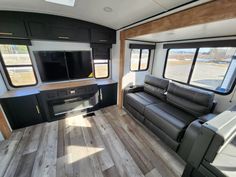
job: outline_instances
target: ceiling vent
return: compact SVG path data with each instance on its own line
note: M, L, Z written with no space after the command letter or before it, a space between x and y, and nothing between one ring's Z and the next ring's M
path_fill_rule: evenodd
M44 0L47 2L58 4L67 6L74 7L75 3L75 0Z

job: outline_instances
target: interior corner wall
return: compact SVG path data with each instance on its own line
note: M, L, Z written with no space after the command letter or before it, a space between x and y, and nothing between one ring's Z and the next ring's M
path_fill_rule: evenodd
M130 43L141 44L150 44L155 45L155 43L140 42L127 40L125 42L125 55L124 70L124 74L122 82L122 88L124 88L129 85L143 85L145 77L147 74L151 74L153 60L154 50L152 50L150 59L149 63L149 67L147 71L140 71L136 72L130 71L131 59L131 49L129 49L129 45Z
M156 46L154 60L153 64L152 75L157 77L162 78L163 76L165 62L167 51L166 49L163 49L163 44L161 43L157 43Z
M4 140L4 138L1 132L0 133L0 142Z
M0 74L0 96L4 94L7 90L6 86L1 73ZM3 136L2 135L1 130L0 132L0 141L4 140ZM0 105L0 110L1 108L1 103Z
M116 81L117 83L119 80L119 70L120 54L120 31L117 31L116 34L116 44L113 44L112 48L112 52L111 67L111 76L112 80Z
M7 90L5 83L3 79L3 77L1 73L0 74L0 96L4 94Z

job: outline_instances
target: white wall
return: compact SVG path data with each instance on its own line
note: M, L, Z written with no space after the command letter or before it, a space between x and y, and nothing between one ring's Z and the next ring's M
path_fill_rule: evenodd
M7 90L6 86L1 73L0 74L0 96L4 94Z
M118 30L116 33L116 44L113 44L112 49L112 58L111 62L112 62L111 66L112 70L112 79L117 82L119 81L119 69L120 53L120 33Z
M4 140L4 138L1 132L0 133L0 142Z
M124 76L122 82L122 87L124 88L128 85L141 85L145 82L144 81L146 75L151 73L152 66L153 60L154 50L152 50L152 51L149 64L149 69L147 71L143 71L135 72L130 71L130 66L131 58L130 60L131 54L131 49L129 49L129 45L130 43L141 44L150 44L155 45L155 43L150 43L142 42L132 41L126 40L125 47L125 54L124 71Z
M165 49L163 49L163 44L161 44L157 43L156 46L154 60L153 66L153 70L152 75L154 75L154 76L162 78L164 70L165 61L167 50Z
M88 43L69 42L53 41L34 40L33 40L31 46L29 46L29 49L32 61L34 65L35 66L36 66L35 58L33 52L36 51L74 51L83 50L87 50L91 51L90 44ZM35 67L35 71L36 71L37 77L39 80L39 84L41 84L41 82L39 74L37 67Z

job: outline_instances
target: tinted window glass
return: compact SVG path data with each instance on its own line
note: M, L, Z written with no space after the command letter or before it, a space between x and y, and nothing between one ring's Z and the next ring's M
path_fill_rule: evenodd
M214 90L222 91L224 92L227 90L222 90L221 86L222 86L225 77L228 69L233 57L235 56L236 48L200 48L199 51L196 61L196 63L193 72L190 84L209 89ZM234 72L234 69L230 69L228 74L230 74L230 72Z
M168 55L165 72L165 77L171 79L182 82L187 83L189 75L193 61L196 50L197 49L170 49L168 53Z
M0 51L2 60L2 64L5 69L7 75L9 80L10 85L15 86L13 87L28 86L35 85L37 82L34 72L34 71L30 57L27 46L23 45L0 45Z

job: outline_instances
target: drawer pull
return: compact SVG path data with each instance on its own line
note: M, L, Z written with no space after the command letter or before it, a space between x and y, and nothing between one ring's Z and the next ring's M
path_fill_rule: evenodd
M36 109L38 114L40 114L40 111L38 105L36 105Z
M0 35L5 35L12 36L13 34L14 33L6 32L0 32Z
M60 36L57 38L62 39L71 39L69 37L65 36Z
M98 41L102 42L107 42L109 40L102 39Z

